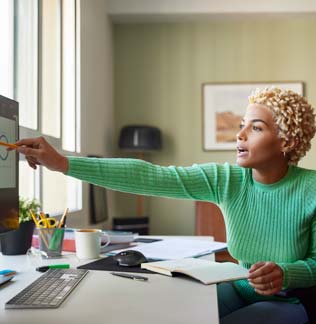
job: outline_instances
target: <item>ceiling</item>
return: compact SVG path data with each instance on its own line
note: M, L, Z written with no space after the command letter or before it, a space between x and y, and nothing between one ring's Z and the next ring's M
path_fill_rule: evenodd
M316 16L316 0L302 0L298 1L292 0L195 0L106 0L107 4L107 12L114 23L167 22L219 20L232 19L241 20L248 19L252 20L272 18L273 19L278 19L301 16Z

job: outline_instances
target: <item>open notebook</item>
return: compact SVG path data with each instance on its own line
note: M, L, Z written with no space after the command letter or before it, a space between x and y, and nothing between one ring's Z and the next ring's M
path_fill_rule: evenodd
M189 276L198 280L207 285L225 281L230 281L247 278L248 274L248 270L237 264L229 262L225 262L221 263L207 260L192 258L187 258L183 259L174 260L166 261L160 261L140 264L142 268L166 275L171 276L177 273L183 274Z

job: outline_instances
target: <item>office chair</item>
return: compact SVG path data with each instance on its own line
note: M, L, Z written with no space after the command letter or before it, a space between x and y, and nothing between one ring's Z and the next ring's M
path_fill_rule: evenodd
M316 286L312 286L314 287L304 288L300 288L290 289L282 291L277 294L278 296L287 297L294 297L298 298L304 307L308 316L309 322L307 323L312 324L316 324Z

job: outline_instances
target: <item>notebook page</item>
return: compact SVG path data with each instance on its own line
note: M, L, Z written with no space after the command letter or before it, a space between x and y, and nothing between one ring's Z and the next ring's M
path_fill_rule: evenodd
M209 254L215 251L224 249L227 247L227 243L202 240L193 239L175 238L170 238L157 242L144 244L131 248L124 249L115 251L115 253L131 249L139 251L144 254L146 258L150 259L161 260L165 260L178 259L190 257L194 257L202 255Z

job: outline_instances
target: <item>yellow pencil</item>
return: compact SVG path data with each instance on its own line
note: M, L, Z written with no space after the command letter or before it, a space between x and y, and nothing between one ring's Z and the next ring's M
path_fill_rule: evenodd
M38 229L38 231L46 247L47 249L48 247L48 243L45 236L45 233L42 232L38 222L35 215L31 209L29 210L33 220L36 225L36 226Z
M14 149L18 148L18 146L14 144L9 143L1 141L0 140L0 145L8 147Z
M40 215L41 220L45 220L46 218L45 214L43 213L45 212L40 211L39 215Z
M64 222L66 216L68 212L69 208L66 208L63 215L62 216L62 217L59 223L58 228L61 228Z

